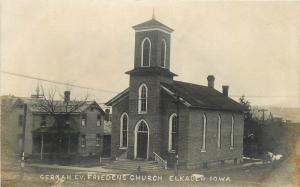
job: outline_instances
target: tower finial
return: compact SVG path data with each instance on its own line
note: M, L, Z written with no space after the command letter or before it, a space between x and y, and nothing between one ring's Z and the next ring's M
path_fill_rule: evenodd
M155 19L155 8L153 8L152 17L152 19Z

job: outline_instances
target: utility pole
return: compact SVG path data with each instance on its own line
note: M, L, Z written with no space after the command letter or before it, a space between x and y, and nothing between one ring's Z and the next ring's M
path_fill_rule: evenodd
M258 112L262 112L263 113L262 120L263 120L262 124L264 125L265 117L265 111L266 113L267 109L259 109Z
M26 125L27 109L27 105L28 104L24 103L24 114L23 121L22 136L22 143L21 158L21 169L23 170L25 163L25 133Z

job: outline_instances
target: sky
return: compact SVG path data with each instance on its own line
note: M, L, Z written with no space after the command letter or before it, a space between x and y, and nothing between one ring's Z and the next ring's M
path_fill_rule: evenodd
M174 79L197 84L207 85L207 75L215 75L215 88L221 92L223 85L229 85L229 95L236 100L243 94L254 105L292 107L300 107L300 2L208 2L192 0L155 1L133 0L109 0L3 0L1 9L1 71L17 73L45 79L109 91L109 92L78 88L72 86L58 85L40 81L23 78L1 73L1 95L10 94L27 97L33 94L38 83L42 84L45 90L55 88L61 93L66 89L71 89L72 97L81 98L88 94L90 99L96 100L100 103L104 103L129 86L129 77L124 73L133 68L134 42L134 32L132 26L151 19L153 8L157 20L174 29L171 41L171 71L179 75Z

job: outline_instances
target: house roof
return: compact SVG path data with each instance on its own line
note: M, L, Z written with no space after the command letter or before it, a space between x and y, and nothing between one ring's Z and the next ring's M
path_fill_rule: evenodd
M148 29L160 29L164 30L168 32L170 32L174 31L173 29L163 24L155 19L152 18L152 19L137 25L133 26L133 29L137 30Z
M188 103L190 107L207 108L209 109L224 110L242 111L245 109L242 105L228 97L224 96L223 94L216 90L212 88L206 86L198 85L190 83L182 82L178 81L174 81L174 82L170 84L166 83L162 83L160 84L173 94L175 95L179 95L182 99Z
M104 115L105 113L102 109L97 103L96 101L70 101L67 106L64 101L59 100L55 100L51 106L55 106L54 113L66 113L66 108L68 112L75 113L81 113L88 109L91 105L93 105L97 107ZM48 110L43 108L43 106L47 106L47 104L42 104L45 103L46 103L46 101L42 99L30 98L19 98L19 101L16 102L17 106L19 102L20 103L26 103L29 110L34 113L48 113Z

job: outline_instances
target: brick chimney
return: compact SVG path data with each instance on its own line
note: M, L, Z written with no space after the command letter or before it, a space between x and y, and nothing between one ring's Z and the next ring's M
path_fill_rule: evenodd
M222 86L223 91L223 95L226 97L228 97L228 94L229 86L225 85Z
M213 88L214 88L214 83L215 77L212 75L208 75L207 79L208 83L208 87Z
M71 92L69 91L64 91L64 102L66 102L66 103L70 101L70 96Z
M110 109L105 109L105 119L106 121L110 121Z

